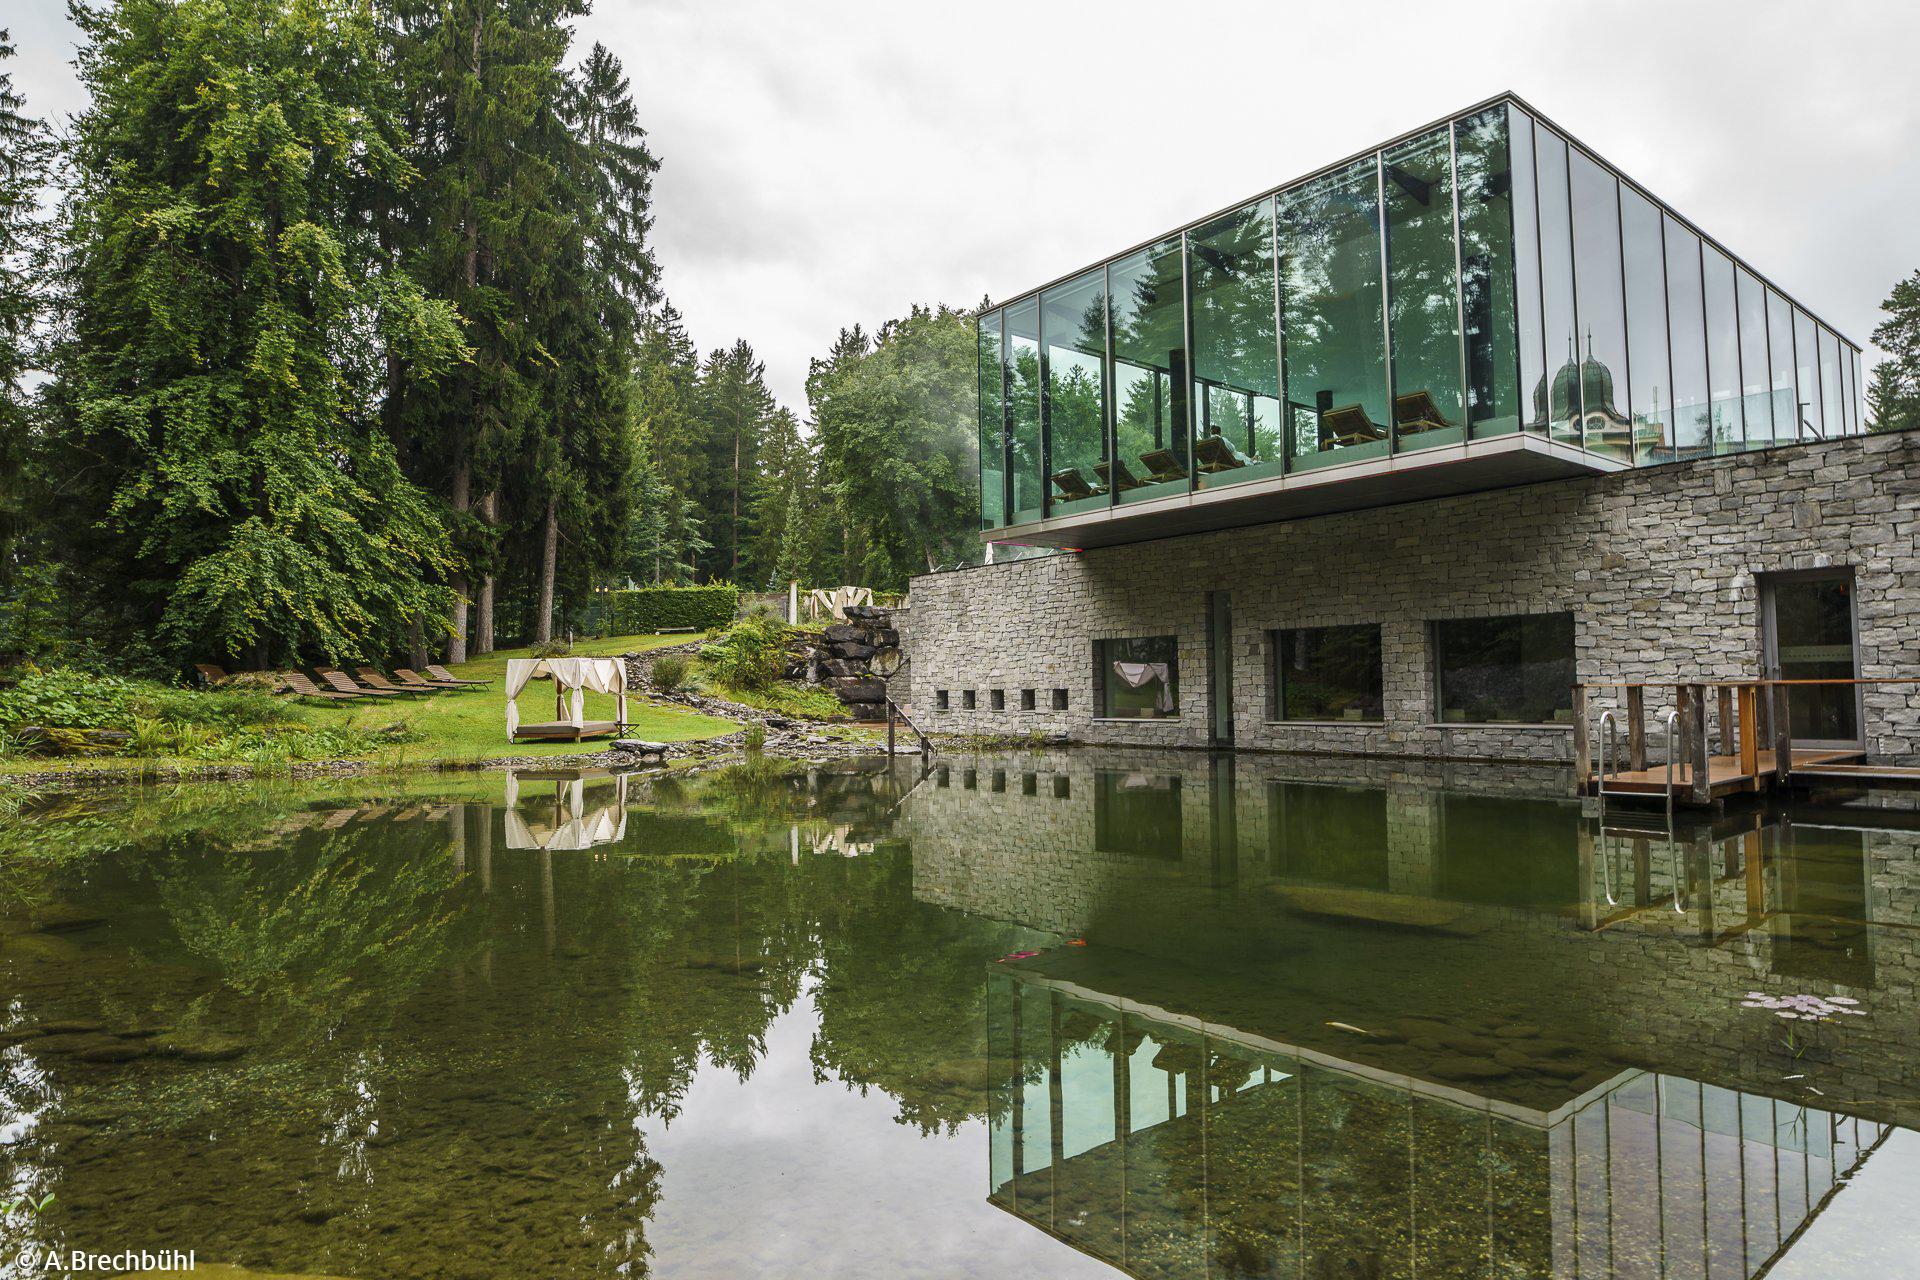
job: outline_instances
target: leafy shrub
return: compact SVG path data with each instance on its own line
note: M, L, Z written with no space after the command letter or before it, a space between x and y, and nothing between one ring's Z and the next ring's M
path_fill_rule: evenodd
M755 720L746 728L744 741L746 750L757 752L764 748L766 737L766 727L764 722Z
M785 672L787 627L769 619L750 619L738 621L717 639L699 650L703 666L716 682L722 686L751 691L763 691L775 684Z
M671 693L684 687L687 681L690 665L686 657L680 654L664 654L655 659L651 671L652 683L657 690Z
M739 589L728 582L688 587L654 587L612 592L611 629L617 634L638 634L685 628L708 630L728 627L738 611Z
M571 646L566 640L555 640L531 645L530 653L535 658L563 657L570 654Z

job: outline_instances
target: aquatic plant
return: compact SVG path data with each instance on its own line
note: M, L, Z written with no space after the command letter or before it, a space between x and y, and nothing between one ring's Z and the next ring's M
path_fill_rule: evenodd
M1810 994L1773 997L1757 991L1749 991L1741 1002L1743 1007L1769 1009L1778 1017L1790 1021L1825 1022L1836 1016L1866 1016L1866 1011L1852 1007L1860 1003L1855 998L1841 996L1822 997Z

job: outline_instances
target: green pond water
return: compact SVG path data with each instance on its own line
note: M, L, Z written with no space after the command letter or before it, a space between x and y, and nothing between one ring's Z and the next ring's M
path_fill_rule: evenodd
M1583 811L1562 773L1304 760L1059 752L948 758L923 775L916 764L760 765L687 776L526 773L190 788L51 800L0 829L0 1178L17 1204L0 1226L0 1278L42 1276L45 1251L193 1250L200 1273L225 1277L979 1276L988 1277L1823 1277L1920 1275L1920 817L1902 797L1864 795L1664 825Z

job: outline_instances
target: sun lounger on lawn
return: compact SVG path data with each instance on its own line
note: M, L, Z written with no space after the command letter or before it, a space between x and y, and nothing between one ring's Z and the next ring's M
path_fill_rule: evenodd
M426 690L458 690L473 687L464 683L430 680L407 668L394 668L394 676L402 687L420 688Z
M362 683L376 690L385 690L399 693L416 694L434 693L433 689L416 686L407 686L389 681L374 668L366 666L355 667L355 673Z
M483 680L467 679L452 675L445 667L437 664L428 664L426 668L427 675L449 683L483 687L492 684L491 679Z
M337 691L366 697L387 698L409 696L396 691L388 691L365 688L357 684L343 672L330 667L316 667L315 671L325 683Z
M195 663L194 668L208 687L222 684L233 678L219 665L207 663Z
M319 688L311 679L298 671L286 671L277 674L284 688L295 696L341 701L358 699L363 695Z

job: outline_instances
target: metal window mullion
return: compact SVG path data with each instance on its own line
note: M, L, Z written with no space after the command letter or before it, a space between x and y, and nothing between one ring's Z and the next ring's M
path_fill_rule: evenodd
M1197 487L1197 471L1193 463L1194 424L1197 420L1193 404L1194 386L1197 381L1194 339L1192 285L1189 263L1190 231L1183 231L1178 239L1182 274L1182 305L1184 356L1182 373L1186 384L1181 390L1181 399L1187 406L1186 421L1174 425L1183 443L1185 478L1190 493Z
M1457 162L1459 121L1449 123L1449 166L1452 197L1452 240L1455 266L1454 287L1456 307L1456 345L1459 362L1459 388L1461 392L1462 443L1471 438L1471 418L1467 352L1467 332L1464 313L1463 229L1459 171Z
M1292 423L1286 371L1286 359L1281 281L1282 262L1278 234L1279 205L1277 194L1269 197L1270 225L1270 242L1273 280L1276 364L1276 389L1280 460L1282 473L1291 470L1292 452Z
M1113 335L1113 308L1111 286L1111 262L1102 266L1104 350L1102 365L1103 395L1103 447L1108 468L1107 495L1109 506L1118 505L1118 487L1111 478L1116 474L1117 448L1117 382Z
M1713 366L1705 266L1706 240L1696 235L1694 239L1699 247L1699 267L1701 287L1701 327L1699 336L1704 369L1707 377L1708 445L1707 452L1710 457L1714 452L1713 443L1712 397ZM1737 323L1738 301L1738 270L1733 273L1734 293L1734 306L1736 314L1736 347L1738 339ZM1663 216L1663 241L1665 221Z
M1385 409L1388 450L1390 456L1399 452L1397 420L1394 411L1394 346L1392 336L1389 224L1384 186L1384 149L1374 152L1376 187L1376 230L1382 291L1382 333L1386 398Z
M1628 291L1626 279L1622 183L1618 174L1599 166L1614 183L1616 240L1621 306L1619 314L1623 344L1620 358L1622 366L1628 431L1627 460L1630 466L1638 466L1638 439L1633 420L1632 344L1628 318ZM1664 241L1664 223L1661 234Z
M1044 520L1052 514L1053 502L1051 488L1050 360L1045 313L1044 295L1037 295L1035 300L1036 314L1035 321L1038 379L1036 405L1038 420L1039 504L1040 518Z

